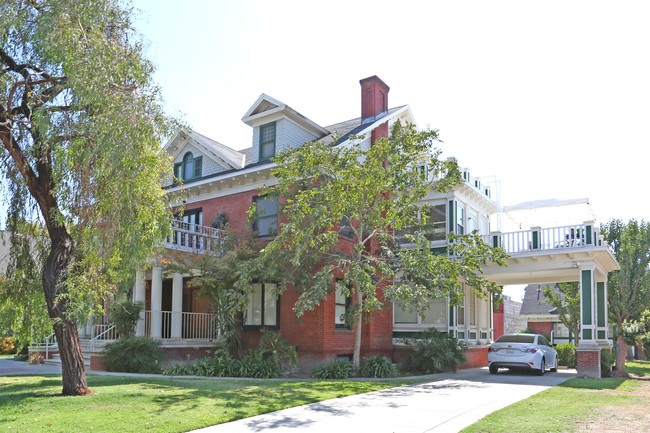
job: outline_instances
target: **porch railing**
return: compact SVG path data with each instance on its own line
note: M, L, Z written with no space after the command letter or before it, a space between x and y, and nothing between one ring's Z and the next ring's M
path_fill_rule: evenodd
M562 250L592 246L603 246L605 243L603 237L599 235L591 222L582 224L548 228L535 227L529 230L504 233L495 232L490 234L486 240L491 246L502 248L505 252L511 255L525 253L534 251L557 250Z
M92 331L91 342L91 350L94 351L97 346L101 343L112 341L116 340L118 337L116 328L114 324L100 324L98 325L93 325Z
M54 332L45 338L39 343L28 346L30 351L41 352L45 352L45 360L49 359L49 352L58 349L58 346L55 333Z
M178 338L192 340L214 340L219 338L216 316L210 313L178 312L145 310L145 335L148 336L165 340L167 339ZM180 329L176 328L176 320L180 320ZM175 336L173 330L178 329L180 336ZM160 319L160 326L156 323Z
M172 235L166 239L165 247L172 249L195 252L201 252L208 251L219 252L222 250L223 242L222 230L178 220L171 220L172 231Z

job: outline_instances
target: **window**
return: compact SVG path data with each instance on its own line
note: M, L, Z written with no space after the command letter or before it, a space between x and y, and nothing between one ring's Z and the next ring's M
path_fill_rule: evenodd
M348 218L344 216L339 222L338 226L339 228L339 235L344 236L342 237L352 238L353 236L353 231L351 227L350 222Z
M270 327L278 327L278 297L275 292L277 287L275 283L257 283L253 285L253 291L249 294L248 301L249 301L245 316L244 325L247 326Z
M473 292L468 294L469 298L468 300L469 306L469 322L470 326L475 326L476 324L476 297Z
M174 165L174 174L175 178L179 181L188 180L195 178L201 177L202 173L202 157L194 157L191 152L187 152L184 156L181 162Z
M457 227L456 234L463 234L465 233L464 228L464 210L459 204L457 207Z
M446 227L445 204L430 206L427 222L427 239L432 241L445 240L446 238Z
M447 318L447 304L446 300L433 300L430 304L429 308L424 311L424 318L415 312L409 312L398 304L394 305L395 314L394 319L394 324L415 324L438 325L445 325Z
M274 236L277 232L278 208L277 198L254 197L257 209L257 216L252 229L257 232L259 237L268 236Z
M259 145L260 149L260 155L259 160L262 161L267 160L275 156L276 127L276 123L274 122L260 127L260 141Z
M335 328L347 328L346 319L346 315L349 307L351 303L351 297L346 295L346 291L341 281L337 281L336 285L335 298Z

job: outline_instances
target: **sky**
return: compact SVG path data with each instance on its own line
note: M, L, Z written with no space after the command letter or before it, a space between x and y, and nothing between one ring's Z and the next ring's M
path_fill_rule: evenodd
M604 222L611 218L650 218L650 201L646 197L649 138L646 131L650 117L650 25L650 2L510 1L327 1L268 1L134 0L138 15L135 24L149 42L148 57L158 66L155 78L161 87L168 113L180 114L193 129L237 150L251 146L252 130L240 119L262 92L285 103L322 126L360 116L360 79L376 74L390 86L389 106L409 104L419 127L439 128L443 155L456 157L475 176L499 180L501 206L542 199L570 199L588 197L597 221Z
M252 146L252 129L240 120L262 92L285 103L323 127L360 116L360 79L376 74L390 86L389 103L390 107L409 104L419 127L439 129L443 156L455 156L473 175L498 182L500 206L512 205L533 200L588 198L597 223L612 219L650 219L650 203L645 192L648 182L650 98L650 25L650 2L642 1L385 1L272 1L135 0L136 26L149 42L147 55L157 66L156 76L169 113L180 115L195 130L237 150ZM505 291L517 300L522 292L520 287Z

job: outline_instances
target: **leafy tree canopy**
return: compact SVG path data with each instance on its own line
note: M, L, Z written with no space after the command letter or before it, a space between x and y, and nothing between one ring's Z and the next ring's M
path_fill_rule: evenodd
M579 284L576 282L569 282L567 283L558 283L554 286L548 286L544 289L543 294L551 305L556 308L561 322L564 325L571 331L575 339L575 346L579 345L581 319L580 300L580 295Z
M339 278L345 295L355 299L346 319L349 324L359 324L363 313L373 313L386 308L394 301L422 314L432 299L449 297L456 304L461 300L461 280L466 280L478 293L497 292L499 287L482 277L480 267L484 259L500 263L506 257L504 253L483 243L478 235L452 236L448 254L438 254L430 248L431 227L428 216L428 208L422 201L430 191L447 191L460 181L460 172L454 160L442 161L434 144L438 139L437 131L417 131L413 125L396 122L391 129L390 138L381 138L367 148L361 148L362 137L353 137L351 145L332 146L319 142L309 142L298 148L279 154L274 175L278 180L277 185L265 188L261 194L278 198L280 206L280 232L262 251L259 259L251 262L250 270L238 284L246 287L255 278L278 282L279 291L291 286L300 294L293 309L298 317L315 308L335 291L335 280ZM355 360L358 364L361 326L357 326ZM404 237L412 248L401 248L400 237ZM249 214L254 218L258 210L252 207Z

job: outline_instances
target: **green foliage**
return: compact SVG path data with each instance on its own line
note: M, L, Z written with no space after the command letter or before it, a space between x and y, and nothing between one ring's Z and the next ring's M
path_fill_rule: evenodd
M280 338L280 333L276 331L262 330L263 334L259 344L259 348L250 352L255 356L264 360L270 360L276 365L281 366L283 362L287 364L291 367L295 367L297 364L297 354L296 347L289 345L288 340Z
M461 181L460 170L453 160L439 160L440 151L433 146L438 140L437 131L417 131L413 125L394 122L388 139L381 138L366 150L355 144L350 146L334 146L319 142L310 142L277 155L274 175L278 180L277 185L263 189L260 193L280 199L282 225L277 236L262 250L258 259L251 261L237 284L245 292L256 281L276 281L280 292L290 285L297 288L299 297L293 309L298 317L315 308L335 292L335 274L346 291L344 295L354 298L346 321L352 326L361 323L364 314L369 315L386 308L391 301L398 302L406 308L423 314L432 299L450 297L452 302L460 302L459 288L462 279L484 296L500 289L482 276L480 269L485 259L500 263L506 257L502 250L488 247L478 235L455 236L449 248L454 257L433 253L430 248L427 206L422 204L422 200L430 190L447 191ZM339 249L339 231L341 222L345 225L351 248ZM401 249L399 230L409 231L405 236L419 248ZM353 361L357 367L360 360L360 345L356 343ZM414 168L426 165L431 178L424 177ZM248 211L251 218L257 214L254 206ZM359 143L362 137L351 137L352 142ZM378 287L382 287L384 296L378 296ZM361 333L361 326L354 331ZM400 270L400 279L395 278Z
M136 337L121 339L105 345L103 352L104 361L108 371L114 371L134 373L160 373L160 365L164 357L160 350L160 342L150 338L144 337Z
M580 293L579 284L576 282L571 282L567 283L557 283L554 287L548 286L543 290L543 294L551 305L556 308L559 315L560 322L566 326L573 334L577 345L579 345L579 341L581 321L581 314Z
M446 333L442 333L433 328L431 328L420 333L417 337L404 340L404 343L412 347L413 352L409 354L406 360L405 367L411 371L423 372L429 374L446 371L456 371L457 366L466 360L463 354L467 349L465 343Z
M601 373L601 377L605 378L611 376L611 371L616 359L615 355L608 350L601 350L600 361Z
M314 368L311 373L311 376L318 379L348 379L352 373L354 369L352 362L341 359L337 359L332 361L322 364Z
M399 374L399 370L396 364L392 363L389 359L378 354L377 356L365 358L361 363L359 370L359 375L363 377L380 378L384 378L397 377Z
M161 242L170 232L171 204L178 198L161 188L172 169L171 161L159 144L180 126L164 113L159 89L152 81L154 66L145 57L146 47L131 20L131 9L123 2L112 0L55 0L39 1L3 0L0 4L0 174L0 196L7 199L9 220L24 221L35 228L28 233L31 253L16 256L18 270L28 270L30 257L37 262L36 270L45 277L33 279L31 275L10 277L11 284L22 284L14 278L28 278L29 294L33 294L40 280L55 329L84 322L121 285L128 286L135 267L142 267L160 248ZM41 320L44 309L33 297L13 296L12 301L19 305L18 314L24 317L28 309ZM60 349L71 355L61 359L78 361L77 339L59 341ZM74 389L85 390L83 370L63 366L64 383L70 384L69 371L80 384ZM37 251L40 245L47 246L41 261ZM15 224L8 222L9 231L20 233ZM23 324L18 331L30 338Z
M559 362L558 360L559 365L565 366L569 368L576 368L577 364L575 346L571 343L565 343L563 344L558 344L555 348L558 354Z
M135 329L140 316L141 311L144 309L144 303L141 301L134 303L127 299L120 301L116 301L111 304L109 312L109 317L115 326L119 338L131 338L135 336Z

